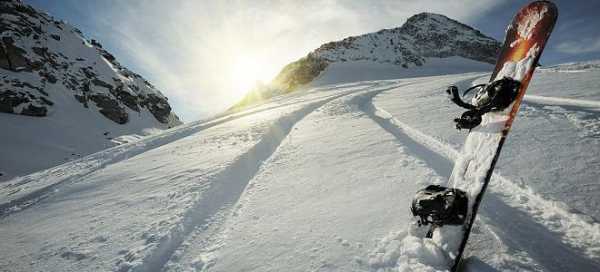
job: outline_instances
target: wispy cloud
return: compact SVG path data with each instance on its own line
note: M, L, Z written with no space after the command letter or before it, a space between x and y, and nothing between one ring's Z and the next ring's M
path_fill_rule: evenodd
M240 97L240 91L236 92L236 75L231 71L240 71L232 68L240 58L249 57L256 61L254 69L260 80L269 80L286 64L303 56L325 42L381 29L400 26L410 15L425 11L441 13L467 23L474 21L482 14L494 8L499 1L490 0L450 1L357 1L328 0L318 1L282 1L268 0L246 1L239 0L219 1L152 1L113 1L109 10L93 13L97 26L99 37L106 37L142 69L141 73L147 77L175 102L176 112L183 114L185 119L190 120L209 113L215 113L224 109Z
M572 54L576 54L591 53L600 52L600 37L595 37L591 38L584 38L580 40L575 41L571 40L560 43L556 46L556 50L563 53Z

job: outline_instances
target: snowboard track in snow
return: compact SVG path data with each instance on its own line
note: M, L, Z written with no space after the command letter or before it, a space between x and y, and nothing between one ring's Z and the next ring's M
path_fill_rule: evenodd
M261 108L253 108L226 116L219 116L211 120L197 122L181 127L171 129L157 135L150 136L138 141L117 146L92 154L80 159L76 160L25 176L16 178L0 184L0 219L13 213L28 208L49 197L62 186L77 182L84 179L88 175L109 165L123 161L147 151L200 132L209 128L250 115L298 104L300 102L289 102ZM374 82L361 82L351 86L358 89L341 94L333 94L306 100L302 102L318 101L335 99L348 94L365 90L378 84ZM335 86L328 89L336 90Z
M262 137L260 141L243 154L238 157L229 165L211 179L211 186L185 213L180 222L170 229L168 234L162 237L150 254L145 256L140 264L135 267L134 271L159 271L164 270L175 252L181 247L188 236L198 229L210 223L214 216L225 213L236 204L243 193L247 185L259 171L263 163L271 157L296 124L313 112L331 101L360 92L377 93L399 87L402 83L398 84L390 83L379 89L368 91L369 87L351 91L336 95L308 105L276 120Z
M261 139L210 178L210 187L202 193L173 225L168 227L166 234L158 239L130 270L135 271L169 271L169 262L176 261L178 251L185 252L188 239L197 232L203 235L214 235L206 228L213 228L217 235L249 183L276 151L295 126L314 111L335 100L350 96L344 103L350 103L390 134L404 147L409 155L424 162L438 176L448 178L454 161L460 155L456 148L439 139L423 133L400 121L373 102L374 98L384 92L396 89L402 92L402 87L420 82L416 79L411 81L365 82L317 88L317 91L332 91L328 95L301 99L308 91L295 97L261 105L235 114L219 116L211 120L198 122L174 129L131 143L115 147L66 164L0 184L0 219L11 214L35 205L52 196L64 187L77 183L96 171L150 150L195 134L217 125L253 114L294 105L302 105L292 112L276 117ZM532 268L530 262L519 263L518 254L524 254L526 258L535 259L533 265L552 271L600 271L600 224L584 214L579 214L563 203L548 200L533 192L524 183L517 183L494 173L493 179L480 211L479 224L488 234L471 237L472 243L489 243L484 239L492 239L502 246L501 255L508 256L498 264L495 259L490 264L509 270L517 267ZM600 109L595 101L534 96L527 104L533 107L557 106L569 110L597 114ZM461 80L458 84L468 85L470 80ZM544 248L554 248L555 252L544 252ZM208 246L214 246L213 241L208 241Z
M524 100L525 104L542 105L555 106L559 106L570 109L575 110L581 110L595 112L600 112L600 101L577 99L557 97L544 96L532 95L525 95Z
M547 200L532 192L529 188L525 188L495 173L490 188L483 205L481 213L493 227L496 236L502 239L503 243L511 245L513 250L527 249L546 269L560 271L568 270L579 271L598 271L600 267L600 225L584 215L569 212L568 208L562 203ZM386 131L391 134L406 147L408 151L423 160L440 176L449 178L454 160L459 156L459 152L450 146L403 123L384 110L374 105L373 98L381 92L367 94L356 100L362 110ZM545 237L540 241L550 241L553 248L561 251L564 258L556 258L555 254L542 252L539 248L541 246L534 243L523 243L529 241L528 237ZM508 220L516 216L521 220L527 221L526 228L519 229ZM512 238L515 233L519 233L521 240ZM584 253L589 258L582 258L580 252Z

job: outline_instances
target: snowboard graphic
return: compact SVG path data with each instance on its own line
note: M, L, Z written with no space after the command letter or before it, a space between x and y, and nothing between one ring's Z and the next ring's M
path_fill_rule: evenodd
M481 84L468 89L465 93L472 91L477 92L470 103L461 100L457 87L451 86L448 90L453 102L468 110L459 118L455 119L457 128L470 130L460 156L456 161L448 184L449 188L436 185L432 185L418 192L413 201L411 209L416 221L412 225L404 242L399 265L406 270L429 268L436 270L444 270L457 271L482 199L490 180L501 150L519 109L520 104L558 15L557 7L549 1L535 1L520 9L506 31L506 37L494 70L488 84Z

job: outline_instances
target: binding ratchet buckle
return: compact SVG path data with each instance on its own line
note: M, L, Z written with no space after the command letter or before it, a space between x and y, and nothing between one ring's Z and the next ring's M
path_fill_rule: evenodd
M450 97L451 101L461 107L469 110L465 112L458 118L454 119L457 129L471 129L478 126L482 121L482 117L485 113L493 111L502 111L512 104L517 97L520 89L521 83L518 81L508 77L503 78L487 84L479 84L471 87L464 91L462 98L473 90L477 90L470 103L463 101L456 86L449 86L446 92Z

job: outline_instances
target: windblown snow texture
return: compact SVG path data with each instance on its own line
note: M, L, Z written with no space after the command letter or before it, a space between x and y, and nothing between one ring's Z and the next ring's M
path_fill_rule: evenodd
M400 243L409 235L405 228L411 218L408 208L414 192L426 185L446 183L464 142L464 134L455 130L451 119L461 113L442 93L449 84L463 88L489 80L489 74L473 73L442 75L456 66L460 72L490 71L492 65L459 57L427 59L436 66L400 70L402 79L394 79L395 71L378 73L395 64L373 67L374 61L350 61L330 64L308 90L274 98L235 114L225 114L212 120L190 123L86 156L0 184L0 271L398 271L410 256L401 254L409 249L426 263L435 267L440 262L438 251L413 239L408 243ZM465 253L465 271L600 271L600 155L600 71L591 63L575 63L538 69L505 147ZM1 114L1 118L24 118L14 114ZM96 112L92 113L100 120L114 123Z
M408 235L404 228L411 218L408 208L415 191L430 183L441 184L446 182L464 140L464 134L454 130L451 118L461 112L446 100L443 90L451 83L463 87L488 80L489 74L471 74L360 82L323 86L274 100L249 110L210 121L193 123L132 143L126 144L0 185L1 226L0 270L13 271L43 270L48 271L277 271L397 271L399 263L411 257L400 253L412 244L400 243ZM600 270L599 176L600 108L595 107L599 73L592 69L575 73L552 70L537 72L527 96L490 186L465 254L467 271L596 271ZM559 97L560 80L578 79L578 87L569 90L570 97ZM421 247L411 251L435 265L439 258L431 248Z

